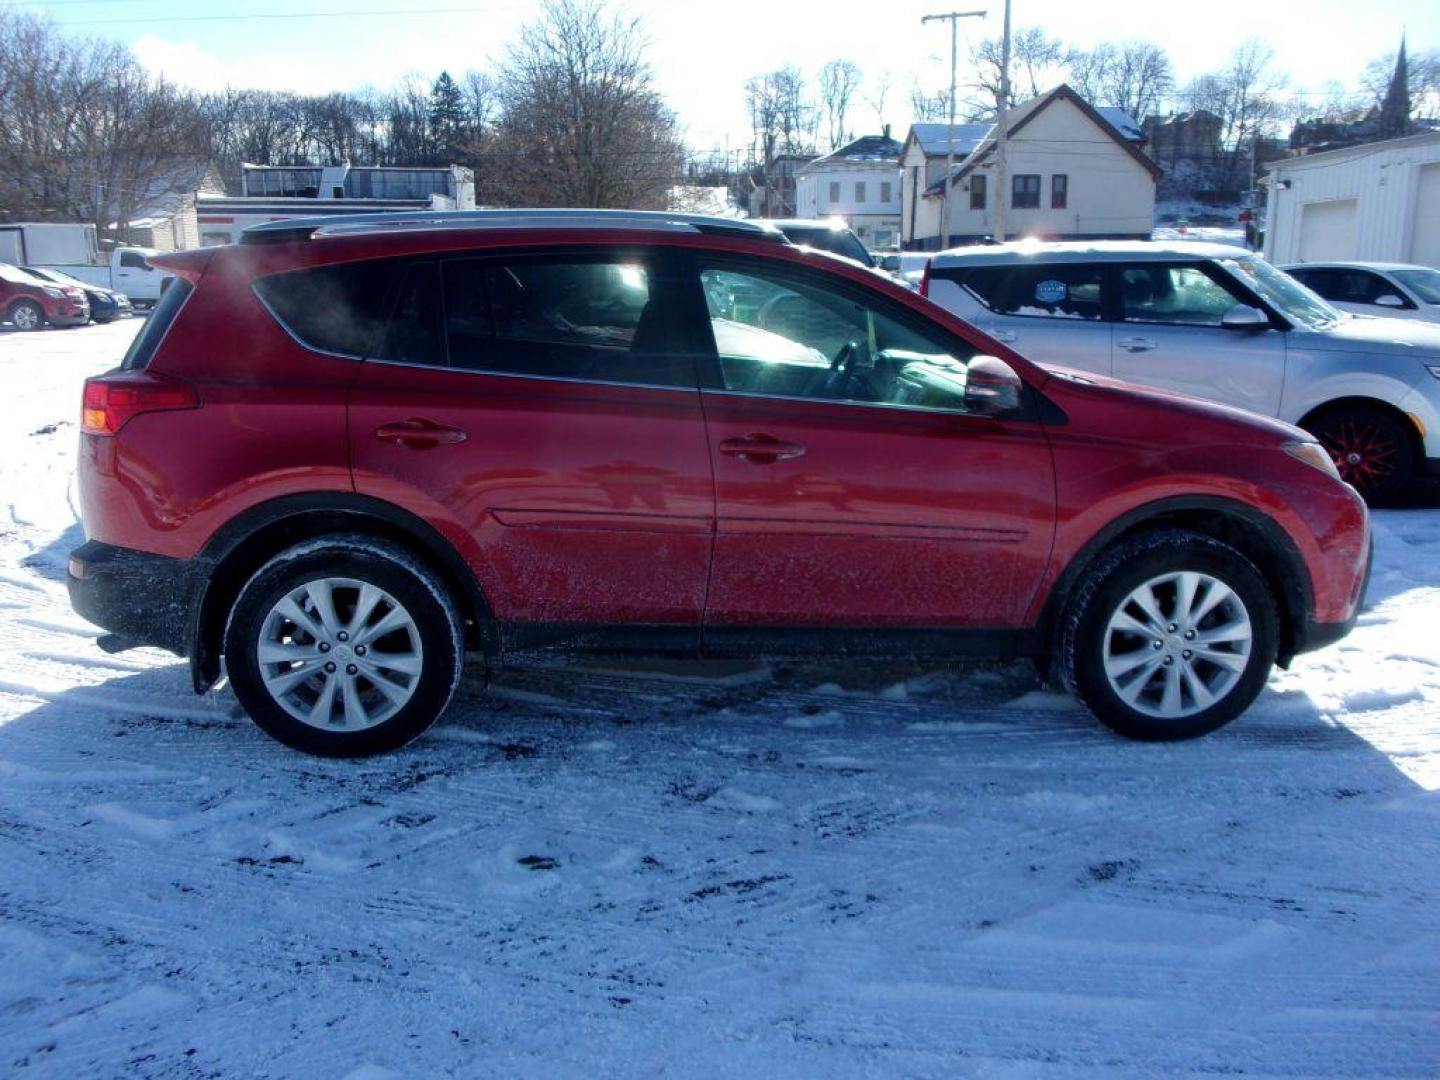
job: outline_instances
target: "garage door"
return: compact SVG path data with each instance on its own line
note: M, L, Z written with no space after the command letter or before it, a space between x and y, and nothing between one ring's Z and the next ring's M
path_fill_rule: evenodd
M1346 199L1304 204L1301 209L1300 242L1299 261L1306 262L1353 259L1356 254L1356 221L1357 199Z
M1440 163L1431 163L1421 167L1417 192L1416 212L1413 224L1409 261L1440 269Z

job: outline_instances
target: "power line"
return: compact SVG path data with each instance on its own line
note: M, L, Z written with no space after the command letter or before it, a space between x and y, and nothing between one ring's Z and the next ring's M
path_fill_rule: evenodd
M255 20L290 20L348 18L382 18L428 16L450 14L488 14L500 12L532 10L531 6L523 4L493 4L422 8L401 8L358 10L339 10L300 12L254 12L208 15L182 15L92 19L81 22L63 22L56 24L63 27L90 27L108 25L127 25L169 23L224 22Z

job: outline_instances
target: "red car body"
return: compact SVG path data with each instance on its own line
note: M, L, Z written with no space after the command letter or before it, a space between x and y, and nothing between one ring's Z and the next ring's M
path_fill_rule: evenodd
M1045 656L1061 606L1092 560L1117 538L1162 523L1193 528L1235 544L1267 574L1280 606L1280 660L1340 636L1355 619L1370 548L1365 507L1351 489L1280 448L1306 437L1291 427L1217 405L1090 377L1048 373L918 295L846 261L739 234L559 227L383 231L187 252L154 260L188 283L147 329L149 364L91 380L78 473L87 544L71 560L71 587L77 608L127 641L159 644L190 657L198 689L216 680L225 613L245 579L286 544L357 525L423 550L463 600L470 645L493 655L543 641L612 650L799 653L810 649ZM679 389L414 366L321 354L291 336L252 288L256 280L296 268L453 253L617 250L705 253L823 272L1010 364L1040 405L1026 417L1002 418L726 393L705 384ZM132 590L137 573L152 583L144 600Z

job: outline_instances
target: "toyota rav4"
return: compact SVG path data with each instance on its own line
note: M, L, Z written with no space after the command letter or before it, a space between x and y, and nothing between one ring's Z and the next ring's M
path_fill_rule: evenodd
M660 214L519 211L281 221L248 229L240 244L157 257L177 278L118 368L85 383L79 474L86 542L69 559L69 587L76 610L109 631L104 646L157 645L188 657L197 692L225 677L256 723L288 745L323 755L356 755L393 749L424 730L446 708L468 651L493 664L541 645L612 654L1030 656L1115 730L1144 740L1194 737L1224 724L1254 701L1273 665L1338 638L1355 620L1370 550L1366 508L1321 447L1299 429L1223 406L1111 380L1044 370L918 295L847 260L798 248L760 224Z

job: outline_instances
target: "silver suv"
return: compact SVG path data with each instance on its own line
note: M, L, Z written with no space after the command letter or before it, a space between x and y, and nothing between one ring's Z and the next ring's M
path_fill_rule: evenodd
M1418 471L1440 472L1440 328L1400 320L1356 318L1340 311L1254 254L1220 244L1140 242L1045 243L1021 242L936 253L923 291L932 299L1035 362L1097 373L1208 398L1294 423L1316 435L1331 453L1344 478L1375 504L1395 498Z

